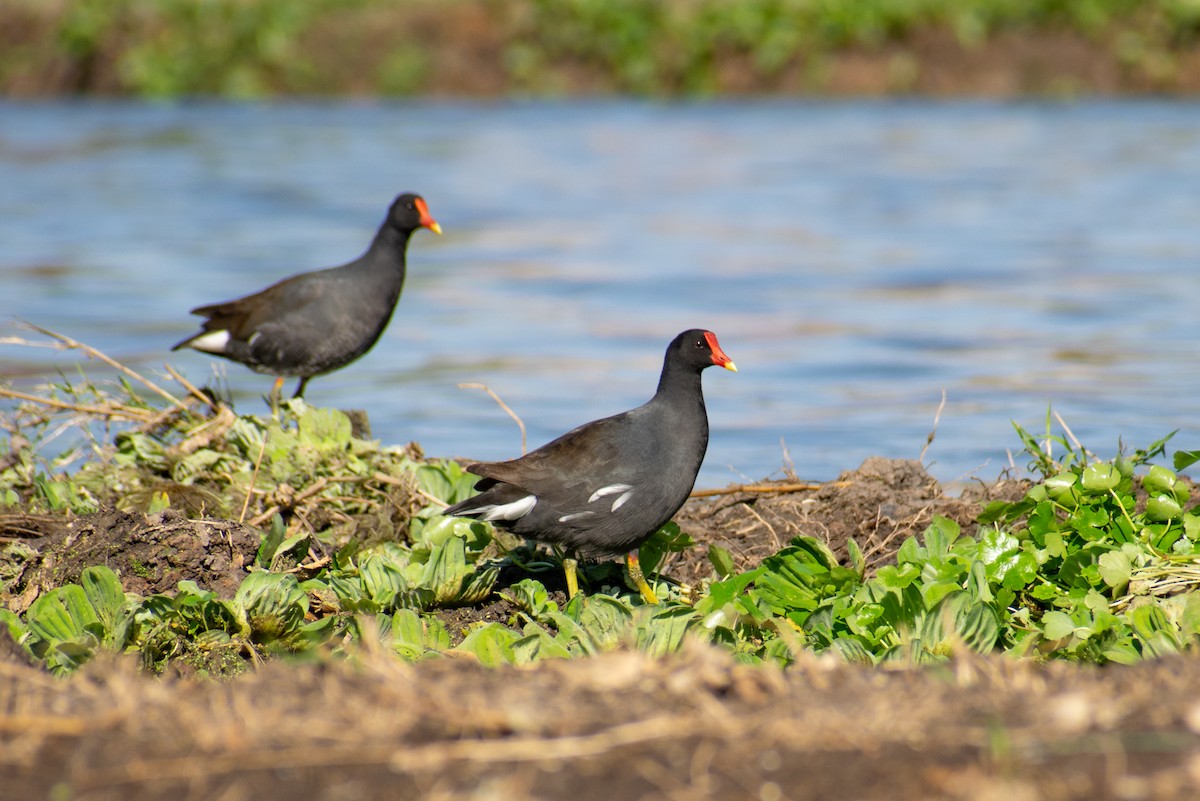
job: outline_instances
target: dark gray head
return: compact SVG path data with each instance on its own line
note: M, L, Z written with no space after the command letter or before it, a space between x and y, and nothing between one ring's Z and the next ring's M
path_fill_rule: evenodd
M426 203L422 197L413 193L406 193L398 196L392 204L389 210L387 221L390 225L406 234L410 234L421 227L427 228L437 234L441 234L441 226L430 216Z
M692 329L679 334L668 347L666 353L666 361L683 366L690 366L698 372L712 365L720 366L732 371L736 371L736 366L722 350L714 333L701 329Z

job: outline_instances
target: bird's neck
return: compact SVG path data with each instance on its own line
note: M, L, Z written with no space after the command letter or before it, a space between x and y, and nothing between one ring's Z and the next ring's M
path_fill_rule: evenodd
M681 367L669 361L665 363L654 399L664 401L673 398L684 398L691 399L703 411L704 405L700 372L690 367Z
M403 269L406 248L410 237L410 232L400 230L390 225L384 225L378 231L367 253L376 259L389 259L398 260L399 264Z

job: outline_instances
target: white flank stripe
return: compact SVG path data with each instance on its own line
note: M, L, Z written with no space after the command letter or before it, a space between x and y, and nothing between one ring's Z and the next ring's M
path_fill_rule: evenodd
M224 353L227 346L230 340L230 335L228 331L224 330L216 330L205 334L192 340L188 346L199 351L214 353Z
M537 502L537 496L529 495L506 504L484 506L474 511L482 515L481 519L488 521L503 520L516 520L526 515L533 509Z
M614 512L628 500L632 495L634 491L629 490L617 498L614 502L610 511Z
M604 496L618 493L622 493L632 489L632 485L624 484L612 484L601 488L595 491L588 499L589 504Z
M564 523L589 516L595 513L591 511L584 511L565 515L559 518L557 522Z

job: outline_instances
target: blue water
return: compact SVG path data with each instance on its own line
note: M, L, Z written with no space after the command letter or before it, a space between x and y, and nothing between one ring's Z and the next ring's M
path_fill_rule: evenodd
M995 477L1011 463L1025 465L1010 419L1041 431L1050 403L1084 444L1103 456L1180 429L1173 447L1200 448L1200 104L1159 102L1086 102L1073 104L728 102L679 106L615 101L598 103L0 104L0 337L28 335L12 325L17 317L68 334L144 371L157 372L167 360L197 383L223 375L239 408L259 410L271 379L197 353L169 353L170 344L195 330L191 306L240 296L294 272L341 263L360 254L396 192L420 191L446 234L417 233L409 249L409 281L389 330L366 358L309 386L310 403L368 409L375 436L390 444L418 440L431 455L496 459L520 454L518 428L485 394L456 384L485 382L525 420L532 447L584 421L639 405L654 391L663 349L676 332L696 325L714 330L740 372L708 370L703 378L713 432L700 486L779 475L789 462L803 479L830 479L870 455L918 458L945 390L947 401L924 461L943 482ZM72 356L3 344L0 373L26 388L72 362Z

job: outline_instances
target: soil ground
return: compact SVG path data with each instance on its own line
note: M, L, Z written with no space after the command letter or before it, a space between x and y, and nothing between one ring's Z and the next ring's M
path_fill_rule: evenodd
M7 638L0 638L0 799L355 799L399 797L474 799L823 799L1005 799L1180 799L1200 797L1200 659L1180 657L1125 667L1097 668L963 653L946 665L922 670L866 668L805 654L789 669L737 665L726 652L696 643L669 659L653 660L631 651L522 668L485 668L464 657L407 664L366 643L355 659L271 663L222 682L179 673L156 678L138 669L134 658L99 658L68 679L56 679L32 664ZM984 501L1020 496L1022 485L1006 481L949 498L918 463L874 458L827 484L803 490L731 491L690 502L676 519L700 543L666 568L678 581L697 582L710 574L704 550L712 542L728 548L740 567L749 567L800 533L823 537L841 557L852 535L874 566L888 562L904 537L921 531L935 513L954 518L970 532ZM157 515L104 512L68 523L50 518L0 517L0 537L18 538L38 552L22 564L20 589L5 605L23 609L41 589L72 580L86 564L107 563L138 593L160 592L184 577L221 592L237 585L258 544L254 531L227 521L197 521L169 512ZM508 620L513 610L498 601L444 613L452 631L480 620Z

